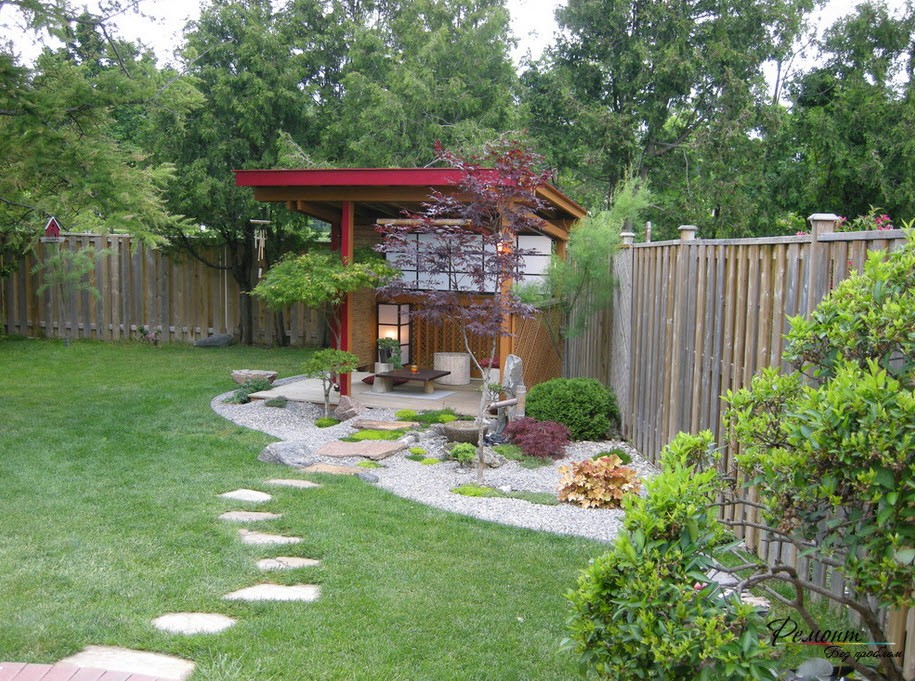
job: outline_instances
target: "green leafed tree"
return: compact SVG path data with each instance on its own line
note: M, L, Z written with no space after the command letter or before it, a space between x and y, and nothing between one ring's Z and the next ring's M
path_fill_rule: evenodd
M117 38L106 17L72 11L66 3L13 2L13 13L31 29L45 29L64 42L64 48L44 50L33 65L22 65L10 46L0 47L0 206L0 254L12 260L28 249L50 215L55 215L66 231L125 231L153 243L163 229L177 227L182 223L165 203L163 189L174 177L174 169L168 164L152 162L126 133L125 118L131 114L143 118L152 111L166 106L181 118L194 95L184 82L158 70L152 56Z

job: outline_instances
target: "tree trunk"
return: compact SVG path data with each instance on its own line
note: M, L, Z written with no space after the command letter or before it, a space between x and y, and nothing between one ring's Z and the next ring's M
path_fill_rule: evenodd
M290 344L290 338L286 332L286 318L285 311L280 310L275 312L274 317L274 331L273 344L278 347L288 347Z

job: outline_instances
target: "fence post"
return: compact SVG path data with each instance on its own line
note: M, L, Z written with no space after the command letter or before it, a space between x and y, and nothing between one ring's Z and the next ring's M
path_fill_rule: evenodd
M629 248L633 244L635 233L630 231L620 232L621 242L621 248Z
M811 241L811 246L808 276L807 303L807 312L808 317L821 298L818 284L822 282L822 294L825 295L826 281L828 274L828 261L821 256L827 251L820 247L820 235L834 232L835 226L840 218L832 213L814 213L807 218L810 225Z

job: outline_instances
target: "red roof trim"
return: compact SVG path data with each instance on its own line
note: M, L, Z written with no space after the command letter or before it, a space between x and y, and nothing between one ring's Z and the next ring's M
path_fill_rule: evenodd
M310 169L288 170L234 170L237 186L406 186L420 187L431 186L445 186L458 182L462 174L459 170L448 168L379 168L377 169Z

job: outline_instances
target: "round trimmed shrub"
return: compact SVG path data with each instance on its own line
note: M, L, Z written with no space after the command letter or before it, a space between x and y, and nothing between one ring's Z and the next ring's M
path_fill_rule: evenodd
M610 426L619 424L619 411L615 396L611 390L595 379L585 378L557 378L534 386L527 395L526 415L542 421L553 421L561 423L568 427L573 440L595 440L604 439Z

